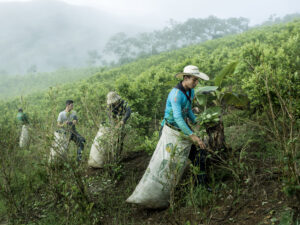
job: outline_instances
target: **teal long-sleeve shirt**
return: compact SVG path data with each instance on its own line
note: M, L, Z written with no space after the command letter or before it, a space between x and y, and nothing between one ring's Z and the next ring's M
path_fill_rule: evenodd
M26 114L27 113L20 112L18 112L17 115L17 119L18 123L22 125L30 123L29 122L28 118Z
M193 112L192 111L192 107L191 102L193 102L194 94L194 89L191 90L190 102L182 91L177 88L173 88L169 94L167 99L164 117L164 119L161 124L163 126L167 120L167 123L180 129L184 134L188 135L192 135L194 133L193 132L189 127L186 122L187 117L194 123L196 122L196 118ZM189 91L185 93L189 96Z

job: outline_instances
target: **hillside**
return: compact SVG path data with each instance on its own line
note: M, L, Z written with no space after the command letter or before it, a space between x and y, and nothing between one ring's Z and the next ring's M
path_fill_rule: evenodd
M227 37L141 59L123 66L99 72L90 78L52 88L46 92L0 102L0 145L2 153L0 171L0 216L6 215L6 220L14 224L294 224L299 223L300 195L299 152L300 84L299 80L300 66L299 56L300 42L300 20L291 23L254 29L241 34ZM197 170L190 166L170 197L170 207L163 210L149 210L125 203L126 198L130 195L139 181L148 163L158 141L158 133L168 93L178 82L173 76L189 64L197 65L202 71L210 76L211 80L206 82L201 81L200 86L215 85L214 77L220 77L232 62L236 67L224 79L218 94L233 92L236 96L246 95L250 101L247 107L224 106L220 121L224 126L226 141L228 147L227 158L221 163L212 163L210 169L210 184L213 190L210 194L200 186L194 186L193 176L197 175ZM87 162L93 140L101 122L106 121L106 94L111 90L116 90L130 105L133 113L126 127L126 137L123 155L120 161L109 163L103 170L88 169ZM64 108L65 99L73 99L79 120L77 129L87 140L81 165L75 163L76 146L71 143L68 155L61 163L53 165L48 163L49 152L56 127L57 114ZM16 109L20 107L29 115L30 122L31 142L28 148L20 149L18 145L19 129L15 122ZM116 128L112 128L109 137L114 138ZM217 152L209 156L212 158L220 153ZM210 102L209 107L216 103Z
M117 18L104 12L99 9L70 5L60 1L46 0L33 0L35 1L17 2L0 2L0 25L1 29L0 42L1 53L0 54L0 74L23 74L37 71L38 72L52 71L61 68L75 68L88 66L91 62L91 54L95 54L95 50L100 55L100 51L110 37L117 32L138 32L147 31L147 29L126 24L126 23L117 21ZM100 59L94 65L99 65Z
M18 75L19 76L0 75L1 82L0 83L0 98L7 101L14 98L18 96L23 96L28 95L34 93L46 91L50 87L64 85L67 83L72 83L82 79L86 79L91 76L100 71L106 70L105 68L97 67L87 67L89 68L67 69L60 69L53 72L48 72L27 74L26 76Z

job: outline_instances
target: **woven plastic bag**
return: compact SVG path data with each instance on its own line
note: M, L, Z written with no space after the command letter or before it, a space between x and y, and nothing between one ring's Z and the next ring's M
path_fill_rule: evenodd
M55 158L59 156L63 156L67 152L69 141L66 132L61 132L55 131L54 134L54 140L51 147L50 152L50 156L49 161L51 161L55 159Z
M23 124L21 131L21 133L19 142L19 146L22 148L28 145L29 141L29 135L28 126L24 125Z
M94 139L91 149L88 162L88 166L95 168L103 168L104 165L106 160L106 154L105 150L101 144L101 136L102 138L104 134L108 132L108 128L101 126L100 127L96 136Z
M133 193L125 202L138 204L148 208L164 208L169 206L170 196L171 191L176 185L180 179L185 168L186 167L191 146L191 142L187 140L183 140L179 132L165 125L163 128L162 134L147 168L142 178Z

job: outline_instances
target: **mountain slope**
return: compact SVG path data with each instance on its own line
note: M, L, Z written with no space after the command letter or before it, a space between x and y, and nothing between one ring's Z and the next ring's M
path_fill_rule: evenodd
M89 52L100 51L110 36L117 32L145 31L145 29L131 26L123 22L120 22L111 15L96 9L86 7L70 5L59 1L46 1L36 0L28 2L20 2L0 3L0 26L1 30L0 39L0 73L19 73L41 71L48 71L63 67L80 67L88 65L90 59Z
M0 215L13 224L119 224L246 224L299 224L300 210L299 171L300 161L299 157L300 79L300 62L299 58L300 40L300 20L292 23L252 30L242 34L211 41L139 60L117 68L100 72L88 79L57 86L44 92L5 102L0 102L0 144L1 156L0 177L6 182L0 182ZM150 158L146 153L152 154L158 141L158 134L168 92L178 82L173 76L189 64L197 65L201 71L209 75L212 81L200 81L200 85L212 84L214 77L231 62L237 63L236 69L223 80L225 85L220 92L232 92L247 95L250 100L249 108L242 110L226 106L222 117L226 138L226 143L232 148L225 152L214 151L208 158L213 159L209 170L210 184L213 190L209 194L202 185L195 186L194 176L199 175L199 168L190 166L176 187L171 191L170 208L163 210L148 210L125 203L126 199L133 191L141 177ZM87 163L91 147L100 124L110 128L107 138L100 142L103 149L112 151L118 137L115 127L103 122L107 120L106 107L106 93L115 89L131 106L132 114L125 127L126 135L121 161L109 163L102 170L88 170ZM75 163L76 145L70 144L68 153L63 154L62 163L49 164L49 151L52 146L58 113L63 110L67 99L73 99L76 111L79 119L76 128L86 139L82 163ZM32 140L28 148L20 149L18 145L19 130L15 120L16 113L19 107L23 108L30 120L30 129ZM173 169L177 172L178 164L172 160ZM201 124L199 130L195 126L195 132L199 132L205 125ZM177 152L174 147L175 158Z

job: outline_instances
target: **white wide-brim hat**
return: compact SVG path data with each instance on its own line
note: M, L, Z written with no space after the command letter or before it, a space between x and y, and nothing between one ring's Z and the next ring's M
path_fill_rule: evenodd
M121 98L116 92L112 91L111 93L110 91L107 95L107 105L110 105L115 103L121 99Z
M177 78L181 78L185 75L190 75L200 78L204 80L209 80L209 76L201 72L200 72L198 67L193 65L187 65L189 66L185 66L183 72L181 72L175 75Z

